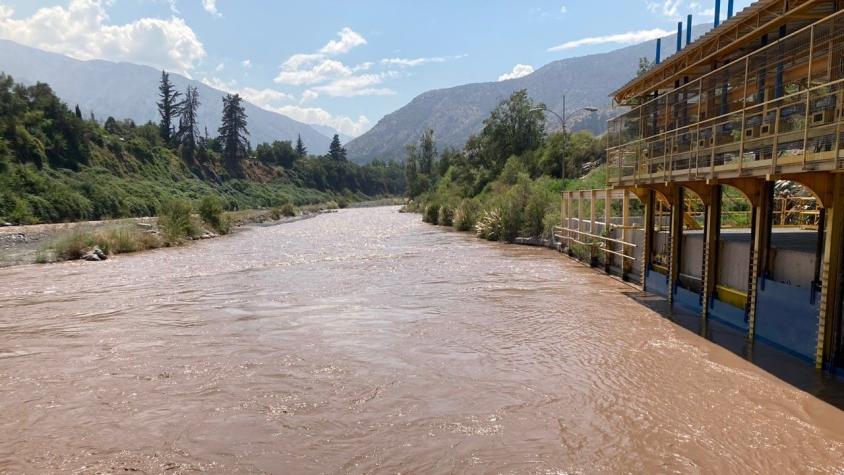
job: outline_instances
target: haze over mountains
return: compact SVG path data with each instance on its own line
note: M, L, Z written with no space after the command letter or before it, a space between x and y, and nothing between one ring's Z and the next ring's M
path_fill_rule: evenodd
M406 144L414 143L426 128L432 128L439 150L447 147L462 148L469 136L481 130L483 121L496 106L517 90L526 88L531 98L545 104L549 109L561 113L565 95L568 114L582 107L596 107L600 111L594 115L577 114L569 126L574 130L588 129L597 134L606 131L606 120L612 113L610 94L635 76L641 57L654 58L656 40L604 53L555 61L522 78L504 81L470 84L425 92L414 99L406 106L384 117L369 131L347 144L348 155L351 160L362 163L375 159L390 160L403 160ZM676 35L663 39L664 57L675 52ZM711 25L700 25L693 29L693 36L697 37L711 29ZM549 127L559 128L558 120L549 116Z
M81 61L60 54L50 53L6 40L0 40L0 70L14 77L16 81L28 84L46 82L71 108L78 104L86 117L92 111L101 122L111 115L117 119L129 118L138 123L159 120L156 102L158 98L158 86L161 72L151 67L97 60ZM327 152L331 138L330 127L318 131L310 125L298 122L286 116L259 108L249 102L245 102L252 145L277 140L296 140L299 133L311 153L320 154ZM222 109L221 97L226 93L194 80L171 73L171 80L179 91L184 91L189 84L198 88L201 105L199 109L199 121L201 133L206 126L210 136L216 136Z

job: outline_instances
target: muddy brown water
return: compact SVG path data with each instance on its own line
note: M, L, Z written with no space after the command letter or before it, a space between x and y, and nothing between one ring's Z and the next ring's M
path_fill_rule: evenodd
M396 473L841 473L844 469L844 413L650 311L629 296L634 290L548 251L487 243L419 223L419 216L399 214L395 207L345 211L284 225L257 229L187 247L120 257L107 262L16 267L0 271L0 473L141 472Z

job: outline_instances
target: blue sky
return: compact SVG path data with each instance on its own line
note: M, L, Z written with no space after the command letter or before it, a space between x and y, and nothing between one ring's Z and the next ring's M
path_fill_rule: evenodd
M0 0L0 37L83 59L93 58L134 62L178 72L222 89L240 93L256 104L306 122L331 126L348 135L360 135L388 113L399 108L423 91L473 82L492 81L522 75L560 58L603 52L673 32L678 20L693 12L697 23L711 22L714 0L479 0L468 1L350 0L271 1L259 0ZM736 0L736 11L748 6L752 0Z

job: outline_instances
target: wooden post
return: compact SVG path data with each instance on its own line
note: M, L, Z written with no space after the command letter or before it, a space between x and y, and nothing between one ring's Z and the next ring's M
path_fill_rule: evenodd
M608 187L605 191L604 205L604 233L601 233L607 237L611 237L612 199L612 190ZM614 261L614 257L611 253L604 252L605 264L605 272L609 275L611 272L611 266ZM605 246L610 246L610 242L605 242Z
M765 182L759 191L758 202L754 205L753 240L750 255L750 273L748 293L748 341L754 341L757 311L758 288L760 278L764 277L767 270L767 263L772 230L773 182Z
M826 208L826 229L822 262L820 310L818 320L818 337L816 357L816 369L822 369L824 361L830 354L833 347L832 337L834 333L830 327L838 309L836 304L840 301L835 294L838 284L842 247L844 243L844 177L840 175L835 175L829 179L834 180L831 207Z
M714 185L711 191L710 203L706 208L706 229L704 238L703 263L702 317L707 319L711 302L714 296L717 284L718 268L718 259L720 240L721 223L722 193L720 185Z
M806 97L804 115L804 128L803 151L802 164L804 170L807 162L808 138L809 134L809 126L811 102L811 79L813 66L814 50L815 27L813 24L810 28L810 33L809 54L807 80L807 90L805 91ZM832 50L828 54L833 55Z
M630 215L629 211L630 199L630 193L626 189L623 191L622 206L622 231L621 240L626 243L630 243ZM621 267L622 279L627 281L627 273L628 259L622 258ZM628 256L628 247L623 245L621 251L624 256Z
M674 298L674 292L679 279L682 247L683 229L684 195L682 187L675 187L672 194L670 238L671 250L668 285L668 303L673 306Z
M590 234L596 234L596 227L595 223L596 219L596 206L597 190L590 190L590 221L589 230Z
M647 277L650 270L650 265L653 242L653 236L655 221L655 211L656 200L654 191L648 190L643 203L645 215L644 224L644 242L642 248L641 273L641 280L642 290L647 290Z

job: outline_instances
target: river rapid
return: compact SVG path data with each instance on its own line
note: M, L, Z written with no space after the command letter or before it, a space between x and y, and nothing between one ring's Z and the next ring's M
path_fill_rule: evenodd
M546 250L488 243L421 223L418 215L399 214L396 207L346 210L284 225L250 229L229 237L97 262L0 269L0 473L140 472L361 473L532 473L844 473L844 412L785 383L726 350L691 333L636 302L638 291Z

